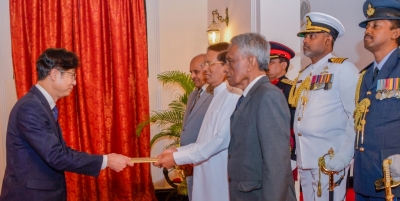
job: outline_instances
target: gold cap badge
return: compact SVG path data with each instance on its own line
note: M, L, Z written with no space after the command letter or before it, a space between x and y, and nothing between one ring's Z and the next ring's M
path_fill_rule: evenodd
M368 6L368 8L366 12L368 16L370 16L374 14L375 10L370 3Z
M330 33L330 30L326 28L319 26L314 26L309 16L306 16L306 30L303 31L306 32L317 32L324 31L328 33Z

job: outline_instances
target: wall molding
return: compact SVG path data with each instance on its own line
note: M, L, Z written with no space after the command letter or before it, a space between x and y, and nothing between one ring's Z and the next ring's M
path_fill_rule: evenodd
M251 32L260 33L259 20L260 15L259 14L260 7L259 0L251 0Z
M157 75L161 72L160 61L160 40L159 7L159 0L153 0L149 1L146 1L146 9L147 17L146 15L147 30L148 52L148 75L149 95L151 99L155 100L155 102L150 101L150 111L158 111L162 109L162 85L157 80ZM164 178L162 170L151 165L151 171L153 183L154 183L156 188L165 187ZM158 141L151 149L151 156L155 156L152 154L159 154L163 150L164 144ZM150 139L155 135L153 134L160 132L160 129L155 126L151 126L150 133ZM160 184L160 180L162 180L164 184Z

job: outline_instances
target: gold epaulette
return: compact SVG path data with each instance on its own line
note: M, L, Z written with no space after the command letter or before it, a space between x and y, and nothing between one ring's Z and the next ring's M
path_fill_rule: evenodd
M331 58L327 61L333 63L341 64L348 58Z
M294 85L294 81L287 79L282 79L281 82L289 85Z

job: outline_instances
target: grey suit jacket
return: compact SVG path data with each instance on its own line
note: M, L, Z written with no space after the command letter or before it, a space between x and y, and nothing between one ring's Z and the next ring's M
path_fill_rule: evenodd
M269 79L265 76L258 80L245 97L240 105L231 117L231 139L228 151L228 169L230 200L252 200L275 201L296 201L294 186L294 182L291 171L289 142L290 132L290 114L285 97L279 88L270 83Z
M182 147L183 146L196 142L204 117L208 108L213 97L209 92L208 90L205 90L199 99L191 112L190 111L191 108L195 99L198 89L195 89L189 96L188 102L185 113L184 118L182 131L180 139L180 143Z

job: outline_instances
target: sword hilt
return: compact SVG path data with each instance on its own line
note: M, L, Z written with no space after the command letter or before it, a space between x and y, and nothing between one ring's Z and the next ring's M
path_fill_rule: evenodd
M400 181L393 181L392 177L390 175L390 165L392 162L392 160L390 159L385 159L382 164L383 174L383 178L381 179L376 180L375 185L377 190L380 190L385 189L386 198L385 196L386 201L392 201L394 200L394 196L392 193L391 189L396 187L400 185Z
M329 155L332 159L334 155L334 151L331 147L326 155L325 153L322 157L319 158L318 163L319 167L319 171L329 176L329 186L328 190L333 192L334 188L337 186L336 183L340 184L341 180L339 178L339 181L335 183L334 180L334 174L338 174L338 172L329 170L326 167L325 160L325 156ZM319 198L320 197L322 193L321 190L321 185L320 181L318 183L318 190L317 194ZM321 181L321 175L319 172L319 181L320 179Z

